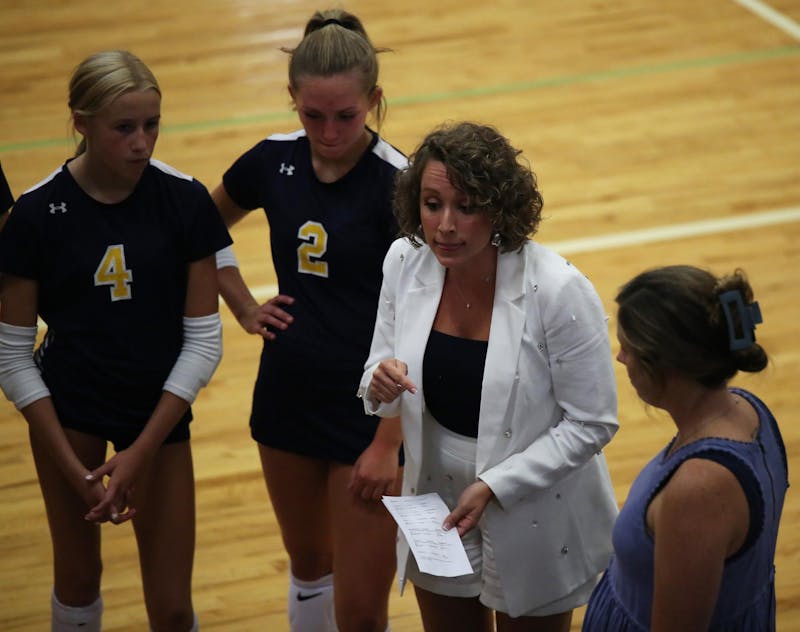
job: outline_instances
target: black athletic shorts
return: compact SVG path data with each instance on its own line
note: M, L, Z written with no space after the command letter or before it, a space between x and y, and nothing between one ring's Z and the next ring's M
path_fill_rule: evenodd
M362 373L360 369L350 370L322 371L320 366L309 367L290 362L276 362L274 356L263 357L255 385L250 423L252 439L266 446L306 456L348 464L353 464L373 439L381 418L364 413L363 402L356 394ZM403 464L402 448L399 457Z
M93 422L85 422L70 420L61 420L61 424L64 428L68 428L105 439L113 444L115 451L119 452L129 447L136 439L143 429L142 425L121 422L115 423L98 424ZM192 418L191 410L187 412L175 426L163 442L165 444L186 441L190 439L190 430L189 425Z

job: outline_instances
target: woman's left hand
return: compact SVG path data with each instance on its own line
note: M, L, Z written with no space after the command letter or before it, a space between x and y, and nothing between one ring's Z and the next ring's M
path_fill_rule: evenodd
M444 521L443 528L448 530L455 526L458 530L459 536L463 536L477 525L488 503L494 495L490 487L480 479L465 488L461 495L457 505Z

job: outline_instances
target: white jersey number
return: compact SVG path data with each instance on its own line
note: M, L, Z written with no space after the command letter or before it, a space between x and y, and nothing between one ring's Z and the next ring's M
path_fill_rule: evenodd
M328 235L321 223L308 221L299 228L297 236L303 243L297 248L298 264L298 272L328 278L328 262L318 260L327 252Z
M94 274L94 280L95 286L110 286L111 301L127 300L132 298L131 288L132 278L132 271L127 269L125 261L124 244L109 245Z

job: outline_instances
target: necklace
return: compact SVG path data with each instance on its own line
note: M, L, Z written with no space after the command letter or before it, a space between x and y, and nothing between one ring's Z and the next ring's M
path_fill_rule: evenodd
M468 301L465 296L461 288L459 283L454 280L454 284L467 310L471 309L471 302Z
M465 306L467 310L471 309L472 303L466 297L462 289L460 284L457 279L453 278L453 283ZM487 275L481 279L484 283L489 284L491 280L491 275Z
M703 430L709 426L715 421L729 414L739 403L739 398L735 397L734 401L727 406L720 412L700 422L686 437L682 437L679 430L666 456L670 456L679 449L687 445L700 434Z

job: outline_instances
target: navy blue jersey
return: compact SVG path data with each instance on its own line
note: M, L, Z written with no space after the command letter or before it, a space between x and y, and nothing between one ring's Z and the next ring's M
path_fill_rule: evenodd
M14 202L13 196L4 173L0 165L0 216L7 212Z
M161 395L164 382L182 349L182 320L187 289L188 263L201 259L232 243L207 189L201 183L153 159L130 196L118 204L102 204L82 191L65 165L19 198L0 237L0 271L38 281L38 311L49 331L36 356L60 419L108 423L145 423Z
M295 317L287 330L277 332L277 339L265 346L265 356L322 370L361 370L369 352L381 283L383 258L398 232L391 201L396 171L408 164L405 156L374 133L370 146L350 172L332 184L318 181L313 169L309 143L304 130L289 134L274 135L259 143L239 158L223 176L225 191L239 207L248 210L263 208L268 219L272 257L281 293L294 297L295 303L285 309Z

